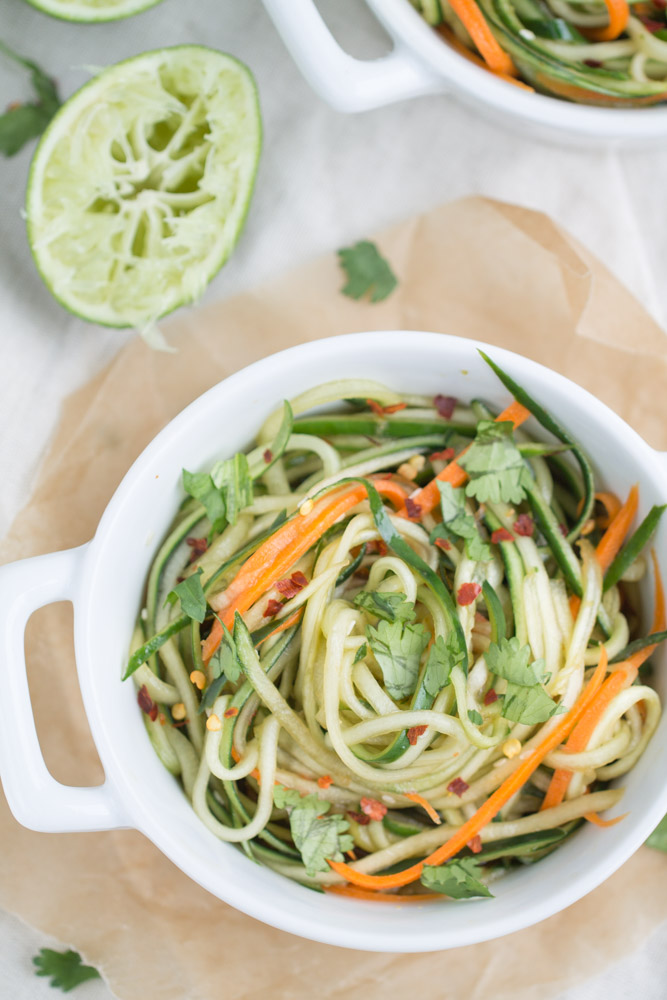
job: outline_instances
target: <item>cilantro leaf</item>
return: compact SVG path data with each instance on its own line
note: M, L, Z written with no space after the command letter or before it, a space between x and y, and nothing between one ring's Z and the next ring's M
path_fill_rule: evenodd
M476 710L468 710L468 715L469 721L475 725L480 726L483 722L483 718L481 714Z
M326 815L332 807L330 803L321 800L314 794L301 797L297 791L276 784L273 792L274 802L277 807L287 809L293 842L300 853L307 873L311 877L321 871L326 872L330 870L327 860L343 861L343 852L353 849L354 839L347 833L350 824L341 814Z
M518 722L528 725L532 725L544 722L556 714L562 714L565 710L564 706L556 704L540 684L528 687L509 682L503 700L502 716L509 721Z
M468 451L458 459L459 463L468 473L470 480L466 488L466 495L475 497L479 502L496 502L518 503L525 498L525 486L530 483L530 477L520 453L513 439L513 426L512 422L480 421L477 428L476 438Z
M380 621L377 627L367 626L366 635L376 659L382 670L385 686L391 697L400 701L412 694L415 689L419 673L421 656L428 643L430 635L426 628L420 624L415 625Z
M646 841L646 845L652 848L667 852L667 816L665 816Z
M223 629L223 637L216 651L211 658L210 663L214 679L223 675L226 679L233 683L237 682L242 672L243 668L234 639L225 624L218 619Z
M202 504L211 523L213 533L219 532L225 524L225 503L221 492L215 485L210 475L203 473L191 473L183 468L182 475L183 487L187 493Z
M46 948L42 948L37 956L33 957L33 963L36 967L35 975L51 978L50 986L59 988L64 992L68 992L89 979L101 978L99 973L94 967L82 964L81 954L73 950L61 952Z
M353 665L359 662L364 659L367 654L368 649L367 645L368 644L364 642L357 650L353 659Z
M442 866L433 866L425 865L421 877L421 884L432 891L440 892L454 899L474 898L482 896L493 897L492 893L479 879L480 864L472 857L451 860Z
M390 622L413 622L415 618L414 604L406 600L405 594L395 593L387 593L375 591L361 591L355 597L353 603L367 612L383 620Z
M61 104L54 82L35 63L20 56L0 41L0 52L29 70L31 81L37 100L33 102L12 105L4 114L0 115L0 152L7 157L14 155L31 139L40 135L56 112Z
M224 497L227 521L231 524L235 524L240 510L252 503L253 499L253 483L250 473L247 457L241 453L237 453L232 458L216 463L211 472L211 478L214 486L221 491Z
M529 663L531 650L529 645L520 646L519 638L515 636L509 639L502 637L499 643L492 642L484 655L489 671L520 686L531 686L545 682L545 662L542 658Z
M398 284L397 279L387 261L379 252L375 244L369 241L360 241L353 246L338 250L339 262L348 280L341 290L344 295L357 300L370 293L370 301L374 303L386 299Z
M449 483L436 480L440 492L443 521L432 532L431 542L436 537L444 537L450 539L454 536L465 540L466 556L475 561L487 562L492 558L491 547L483 541L474 517L465 510L465 491L461 488L455 488Z
M423 679L423 684L427 693L435 698L448 683L452 667L462 659L462 655L453 641L453 637L449 635L447 643L442 636L438 636L429 651Z
M182 611L190 618L200 623L204 621L207 603L202 586L201 579L202 571L201 567L198 571L177 584L167 596L165 603L174 604L178 598L180 602Z

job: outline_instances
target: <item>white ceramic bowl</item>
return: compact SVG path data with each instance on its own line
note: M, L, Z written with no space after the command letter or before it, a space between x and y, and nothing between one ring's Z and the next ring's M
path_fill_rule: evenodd
M591 146L606 143L633 147L664 144L667 139L667 107L624 109L579 105L557 98L530 93L508 84L461 56L439 37L407 0L365 0L394 41L393 51L383 58L366 61L353 58L340 47L331 34L312 0L264 0L264 4L297 64L314 89L337 110L348 112L364 111L400 100L426 94L450 93L495 122L519 128L535 136L560 143Z
M304 937L356 949L397 952L437 950L479 942L531 925L577 900L614 872L640 845L667 810L667 713L641 760L625 780L623 808L630 816L608 831L588 826L536 866L513 872L496 884L496 898L433 906L387 907L315 893L251 862L235 848L217 840L197 818L175 779L162 767L147 738L132 685L120 680L149 562L181 499L181 467L197 469L248 445L265 417L283 400L325 380L353 375L375 378L398 390L483 398L500 408L508 394L476 352L481 345L541 402L585 445L604 481L622 495L635 480L641 483L641 514L667 497L667 462L607 407L566 379L533 362L498 348L439 334L401 331L357 334L312 342L266 358L235 374L192 403L155 438L127 473L104 513L94 539L83 547L11 564L0 569L0 689L3 695L3 720L0 729L0 772L8 802L17 819L31 829L54 832L134 827L151 839L176 865L213 894L260 920ZM45 768L34 727L25 670L23 637L26 620L36 608L64 598L73 601L78 675L89 723L107 778L98 788L70 788L57 783ZM656 543L665 563L667 525L662 525ZM656 679L663 701L667 701L667 678L658 670Z

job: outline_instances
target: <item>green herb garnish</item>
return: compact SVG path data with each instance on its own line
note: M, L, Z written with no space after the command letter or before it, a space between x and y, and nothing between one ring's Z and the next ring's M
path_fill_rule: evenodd
M341 290L344 295L357 300L369 295L371 303L379 302L387 298L398 284L397 279L388 262L379 252L376 245L369 241L360 241L351 247L340 249L338 253L340 264L348 280Z
M99 972L94 967L83 964L80 954L73 950L69 950L61 952L46 948L42 948L37 956L33 958L37 976L50 977L50 985L63 991L68 992L88 980L101 978Z
M4 114L0 115L0 152L9 157L19 152L28 141L41 135L61 104L54 82L33 62L18 55L5 44L0 41L0 51L29 71L30 77L36 100L32 102L12 104Z

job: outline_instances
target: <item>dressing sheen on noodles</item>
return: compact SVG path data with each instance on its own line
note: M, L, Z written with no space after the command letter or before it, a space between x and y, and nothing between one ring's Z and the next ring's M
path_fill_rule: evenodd
M610 825L600 814L620 803L623 790L609 785L633 767L656 730L662 707L638 671L665 633L664 597L657 561L644 555L664 508L654 507L632 533L640 499L635 487L626 499L598 492L590 461L564 428L485 355L509 394L502 412L447 396L398 393L371 380L353 379L322 384L289 401L267 419L248 452L219 460L210 470L182 473L187 494L151 566L125 677L132 676L149 737L163 765L178 779L201 821L220 840L238 845L251 859L311 888L360 899L423 901L491 895L494 880L511 866L531 864L557 848L582 824ZM646 630L634 585L648 572L653 578L652 626Z

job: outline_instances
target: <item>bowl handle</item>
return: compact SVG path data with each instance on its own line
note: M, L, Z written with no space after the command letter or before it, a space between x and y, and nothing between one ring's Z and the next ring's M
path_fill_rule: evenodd
M423 66L403 43L395 39L395 47L387 56L372 60L360 60L349 55L337 43L317 9L313 0L264 0L265 6L284 42L300 69L315 91L335 109L344 112L360 112L412 97L429 94L447 92L443 79Z
M26 672L24 637L27 621L34 611L47 604L63 600L73 600L80 567L87 546L27 559L0 567L0 690L4 714L0 728L0 773L5 794L12 813L22 825L39 832L70 832L107 830L130 825L123 813L108 783L93 787L74 787L61 784L50 775L43 758L35 726Z

